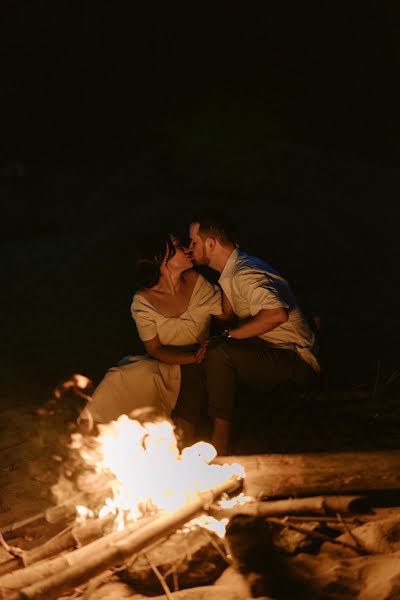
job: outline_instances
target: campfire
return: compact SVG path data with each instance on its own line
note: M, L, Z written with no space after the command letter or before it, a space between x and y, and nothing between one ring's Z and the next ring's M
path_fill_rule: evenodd
M221 484L231 478L245 478L244 469L239 464L225 465L210 464L216 457L215 449L208 443L200 442L179 451L172 423L167 420L141 423L122 415L119 419L108 424L99 426L99 436L89 439L78 433L73 435L72 448L78 451L89 469L86 476L92 487L96 479L102 483L108 475L111 495L106 497L104 504L96 511L80 505L78 511L81 518L97 516L101 519L114 514L116 528L122 530L128 523L161 511L173 512L194 501L200 492L204 492ZM202 520L202 525L224 536L223 524L212 518ZM62 490L58 499L62 500Z
M61 475L52 487L55 504L36 516L3 527L0 542L8 554L0 563L0 598L7 600L41 600L81 598L85 600L143 599L148 596L178 600L247 600L251 597L270 596L280 599L340 598L332 592L339 586L346 598L360 597L373 600L399 596L400 512L373 514L367 492L399 489L400 451L365 453L334 453L216 457L214 448L203 441L179 451L173 425L168 421L136 420L123 416L116 421L98 427L97 435L81 434L75 428L69 438L69 450L59 462ZM52 532L39 543L22 550L19 544L13 544L13 531L26 532L18 540L29 539L31 524L40 517ZM56 413L58 404L53 404L40 418L50 420Z
M223 465L211 464L216 455L215 448L203 441L179 451L173 427L170 421L140 422L123 415L116 421L100 426L98 435L89 437L75 432L70 445L72 456L57 484L52 488L59 507L70 507L75 500L76 517L72 526L55 540L35 551L26 552L9 563L8 568L24 566L24 568L3 576L0 585L8 590L4 598L56 598L108 569L125 564L121 578L134 584L135 588L152 593L165 589L171 580L174 589L213 582L227 565L223 547L216 541L224 536L227 518L217 519L207 513L216 500L233 492L239 494L242 480L246 476L240 464ZM196 571L191 572L194 563L200 560L208 567ZM70 550L71 545L75 548L66 555L60 553L66 549ZM57 556L45 562L41 559ZM244 501L242 493L237 501ZM3 573L9 569L3 564Z

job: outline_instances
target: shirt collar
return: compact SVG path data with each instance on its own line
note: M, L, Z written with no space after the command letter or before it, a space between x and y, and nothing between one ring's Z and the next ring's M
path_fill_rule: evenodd
M232 252L227 261L220 275L219 280L229 277L232 277L234 273L235 267L239 252L239 248L235 248Z

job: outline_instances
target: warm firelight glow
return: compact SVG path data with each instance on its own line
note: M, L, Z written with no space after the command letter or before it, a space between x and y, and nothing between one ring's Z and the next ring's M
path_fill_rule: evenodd
M234 475L246 477L242 465L216 465L208 464L217 456L213 446L202 441L186 448L180 454L172 423L168 421L150 422L142 424L122 414L117 420L105 425L99 425L99 434L95 440L95 446L84 445L84 438L78 434L74 436L73 446L79 450L86 463L98 472L111 472L114 477L112 481L112 497L108 497L98 514L101 519L114 513L118 528L123 528L126 521L138 519L145 514L159 510L172 512L194 499L197 493L207 490ZM223 537L226 523L205 515L192 522L213 530ZM85 512L84 507L79 507L78 512L80 519L84 518Z

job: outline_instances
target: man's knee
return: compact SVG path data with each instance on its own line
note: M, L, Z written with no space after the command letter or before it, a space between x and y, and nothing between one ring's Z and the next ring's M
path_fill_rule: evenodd
M223 341L217 344L213 344L208 347L206 357L206 364L214 366L215 365L219 366L219 365L228 363L230 362L229 343L228 341Z

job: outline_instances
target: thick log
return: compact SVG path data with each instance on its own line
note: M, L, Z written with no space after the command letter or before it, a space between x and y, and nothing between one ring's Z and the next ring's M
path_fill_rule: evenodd
M246 474L244 485L245 493L256 498L264 497L269 498L286 497L291 496L300 497L324 494L357 494L375 490L400 490L400 450L387 450L389 451L359 452L287 454L271 454L261 455L217 457L214 462L218 464L227 464L238 463L244 466Z
M79 585L107 569L122 563L134 554L159 539L175 531L196 516L206 511L215 499L224 493L235 490L241 484L237 476L232 476L224 482L212 488L206 492L200 493L194 501L171 514L164 515L140 529L110 544L106 537L93 543L97 544L95 552L91 552L85 561L81 561L56 573L51 574L44 579L40 579L31 585L5 595L3 596L9 600L56 600L62 593ZM0 588L10 588L4 583L5 575L0 581ZM91 549L92 543L81 549L84 550ZM98 546L102 541L102 548Z

